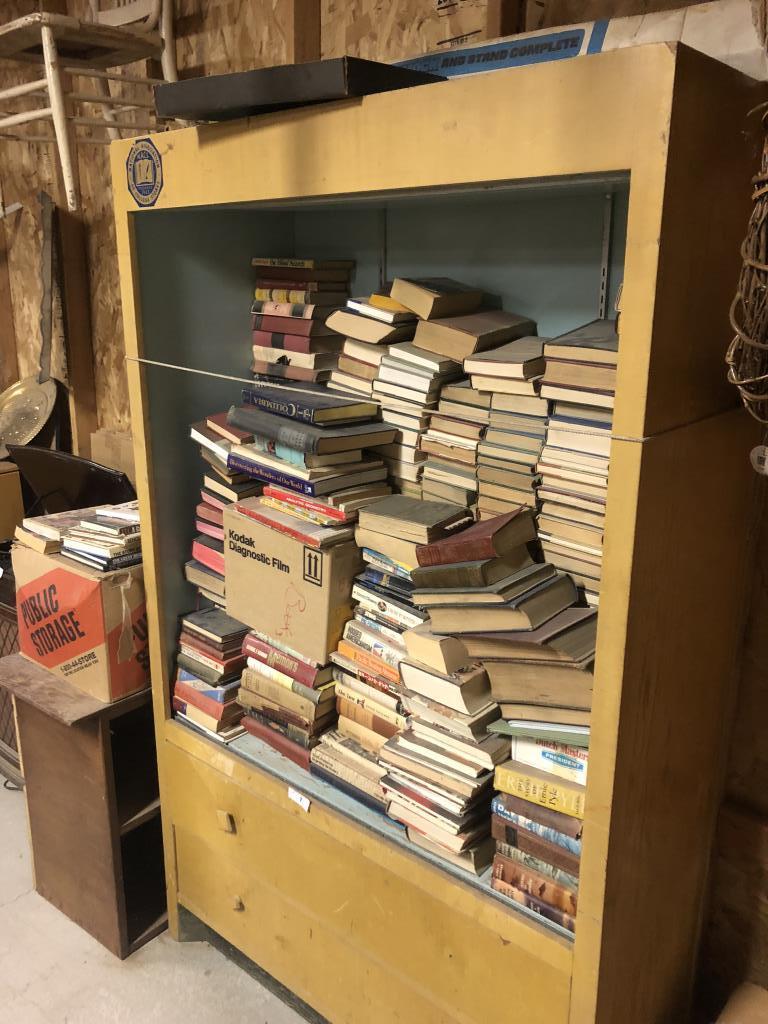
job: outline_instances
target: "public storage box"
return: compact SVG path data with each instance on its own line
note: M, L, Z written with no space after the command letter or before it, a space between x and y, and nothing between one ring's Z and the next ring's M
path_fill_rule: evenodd
M24 513L23 508L19 473L15 464L8 462L0 462L0 540L7 540L14 536L15 528L21 523Z
M229 506L224 511L226 591L226 605L228 614L316 663L325 664L340 639L345 622L352 617L351 589L354 576L361 570L360 551L352 540L321 550L255 521Z
M17 606L20 650L27 657L64 678L75 687L108 704L144 688L149 684L149 658L147 642L146 611L142 565L102 574L61 556L40 554L16 542L11 550L17 591Z

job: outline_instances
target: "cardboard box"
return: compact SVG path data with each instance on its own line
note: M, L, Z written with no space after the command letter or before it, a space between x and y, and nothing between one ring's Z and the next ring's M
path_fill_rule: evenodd
M318 550L253 520L229 506L224 511L226 595L226 609L228 614L320 665L327 663L341 636L344 624L353 614L351 591L354 575L360 571L362 563L359 549L353 541Z
M99 464L123 472L134 486L136 486L133 440L131 433L104 429L100 429L91 434L91 460Z
M15 463L4 461L0 463L0 540L6 540L13 537L16 526L20 524L24 516L19 473Z
M11 550L16 584L20 651L27 657L62 677L79 689L106 703L114 702L149 685L149 660L142 566L106 573L99 573L58 555L44 555L16 542Z

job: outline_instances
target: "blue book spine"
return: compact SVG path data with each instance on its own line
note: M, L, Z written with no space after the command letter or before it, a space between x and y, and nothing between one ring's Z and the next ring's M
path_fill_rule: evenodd
M281 471L251 461L236 455L229 454L227 462L228 469L244 473L258 480L277 485L298 493L314 497L315 491L313 483L299 479Z
M201 696L207 697L219 703L224 703L233 698L240 686L240 681L237 680L231 683L220 686L211 686L207 684L204 689L197 689ZM199 684L204 681L200 679L192 673L185 669L179 667L177 677L178 681L185 682L195 683Z
M582 844L581 840L564 834L552 828L526 818L521 815L507 809L497 796L492 803L492 812L509 822L523 829L551 842L580 856Z
M277 389L265 389L246 388L242 389L242 399L244 403L251 405L266 412L278 415L304 423L310 424L314 422L314 408L298 399L295 391L291 393L291 397L281 395L276 393Z
M395 589L402 593L406 597L410 595L414 588L412 584L408 581L391 573L386 573L377 569L369 568L360 575L360 580Z

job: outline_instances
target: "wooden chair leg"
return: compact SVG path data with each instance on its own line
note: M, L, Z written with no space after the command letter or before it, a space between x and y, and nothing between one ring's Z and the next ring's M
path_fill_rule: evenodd
M73 161L76 157L72 147L60 72L57 48L54 35L50 27L42 24L41 29L45 69L51 108L64 185L67 207L72 212L77 212L79 204L75 167Z
M160 31L163 42L163 50L161 60L164 78L168 82L178 82L178 77L176 57L174 25L174 5L173 0L162 0Z
M118 140L122 137L119 129L117 126L117 119L111 106L104 105L100 108L105 121L105 125L108 135L111 140ZM106 99L111 99L110 81L96 77L94 81L96 92Z

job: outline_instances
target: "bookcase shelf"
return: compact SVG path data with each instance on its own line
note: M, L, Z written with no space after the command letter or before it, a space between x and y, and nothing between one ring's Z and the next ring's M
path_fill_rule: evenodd
M170 929L177 933L179 904L189 909L332 1021L478 1022L493 1020L614 1024L686 1019L745 591L750 476L747 453L756 434L723 373L728 307L738 268L738 243L747 217L752 150L742 133L744 116L766 90L686 48L657 45L457 80L426 87L156 137L164 184L154 207L139 210L126 184L130 141L112 145L114 191L139 496L141 502ZM545 337L596 317L602 274L608 273L610 303L623 279L622 323L609 485L579 908L573 942L476 881L412 849L393 825L248 740L228 749L167 719L178 617L193 601L181 570L190 548L199 467L188 424L235 399L249 362L248 302L256 253L356 257L355 288L364 293L387 275L442 274L480 285L508 309L532 316ZM153 826L151 817L123 840Z

